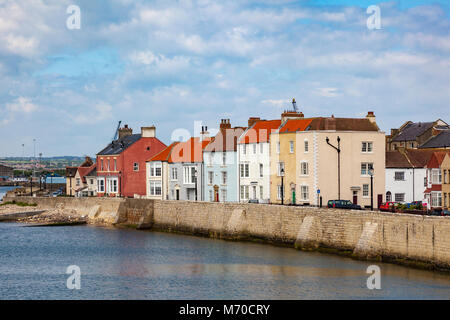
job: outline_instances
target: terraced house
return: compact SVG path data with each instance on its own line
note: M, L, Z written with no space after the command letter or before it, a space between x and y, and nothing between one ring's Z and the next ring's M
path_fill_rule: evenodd
M270 149L271 155L270 198L272 203L315 205L326 204L328 200L338 199L351 201L362 206L370 206L371 201L370 176L373 175L373 185L374 207L381 204L385 190L385 135L377 126L373 112L369 112L365 118L338 118L332 117L298 118L290 119L282 116L282 123L277 133L272 133L270 137Z
M259 203L268 203L270 200L270 149L269 138L271 132L276 132L281 124L281 120L262 120L256 117L251 117L248 121L248 128L241 137L238 142L239 174L239 198L241 202L246 202L250 200Z
M238 173L238 163L237 140L244 133L245 127L238 127L232 128L229 119L221 119L220 128L218 133L205 148L203 153L204 165L204 169L205 173L203 177L204 193L203 197L206 201L223 202L235 202L239 201L239 196L238 192L239 188Z
M180 200L203 201L203 196L204 192L203 187L203 177L204 173L203 156L203 149L210 143L211 139L208 135L206 128L203 129L200 137L192 137L184 142L180 142L172 147L168 171L169 176L168 181L169 188L168 199L173 200Z
M113 141L97 154L97 195L113 197L121 196L126 197L137 197L146 196L146 161L150 158L164 149L167 146L156 137L156 130L154 126L148 127L141 127L141 134L133 134L131 129L127 125L119 129L119 134L118 139Z

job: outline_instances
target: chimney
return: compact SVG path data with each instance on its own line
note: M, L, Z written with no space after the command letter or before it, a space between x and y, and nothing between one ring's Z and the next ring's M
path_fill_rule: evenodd
M118 134L119 139L120 139L126 136L132 135L132 129L127 126L129 125L125 124L123 128L119 128L119 136Z
M376 118L373 111L368 111L368 115L367 113L366 117L370 122L375 123L376 123Z
M144 138L154 138L156 135L156 130L155 126L152 126L148 127L141 127L141 137Z
M208 138L209 138L209 132L207 130L207 126L202 126L202 128L200 134L200 141L202 141Z
M250 117L248 120L248 127L250 127L254 124L262 120L258 117Z
M230 119L222 119L220 124L220 128L221 130L224 129L230 129L231 127Z

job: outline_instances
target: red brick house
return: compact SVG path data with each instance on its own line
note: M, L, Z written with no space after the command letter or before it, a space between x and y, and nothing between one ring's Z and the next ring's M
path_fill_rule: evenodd
M146 196L146 160L152 157L164 149L166 145L155 137L155 127L141 127L141 134L133 134L131 129L127 125L119 129L119 135L118 139L112 142L97 154L97 195L115 197L120 196L125 197Z

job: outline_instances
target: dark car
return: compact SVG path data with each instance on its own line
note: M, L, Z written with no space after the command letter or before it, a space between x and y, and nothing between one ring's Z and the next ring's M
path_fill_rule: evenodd
M328 203L328 208L350 209L352 209L361 210L361 206L354 204L351 201L347 200L329 200Z

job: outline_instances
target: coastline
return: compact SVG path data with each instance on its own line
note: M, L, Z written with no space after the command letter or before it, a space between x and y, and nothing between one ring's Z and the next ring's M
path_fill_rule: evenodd
M414 268L450 272L450 219L445 217L427 217L387 213L353 211L254 204L190 202L178 201L164 201L139 199L79 198L41 198L19 197L17 198L5 198L5 201L19 201L30 204L36 204L35 210L45 210L45 213L19 220L17 222L49 224L57 225L63 223L86 223L92 225L150 230L237 241L248 241L295 248L299 250L324 252L341 255L360 260L394 263ZM29 211L24 206L23 211Z

